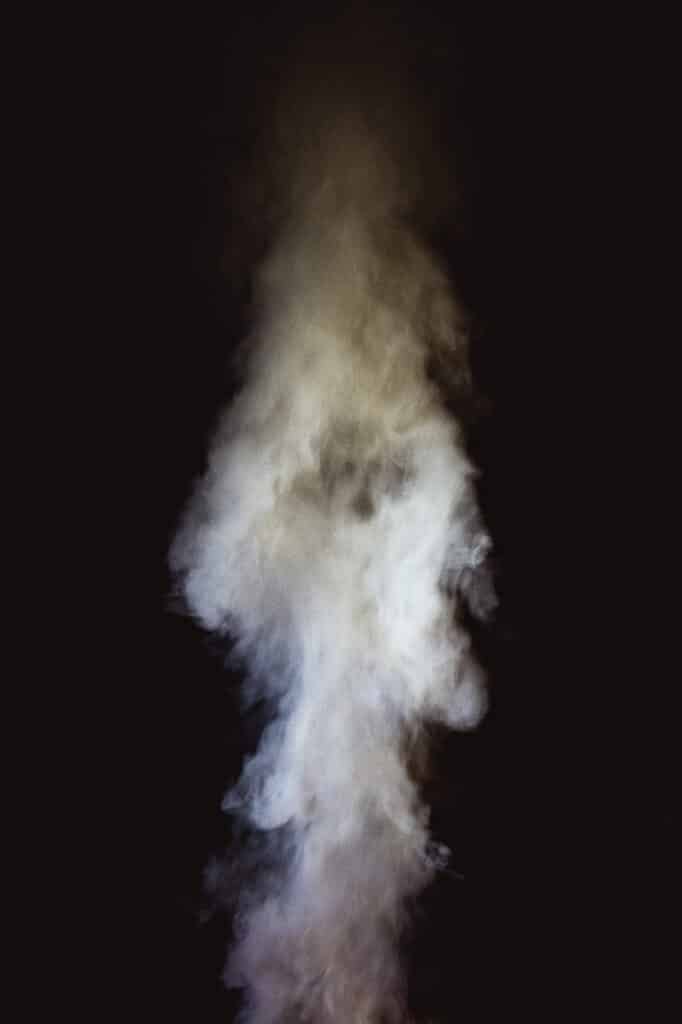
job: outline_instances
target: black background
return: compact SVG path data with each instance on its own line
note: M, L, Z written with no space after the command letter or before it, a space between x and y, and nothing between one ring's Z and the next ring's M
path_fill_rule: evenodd
M636 558L616 510L624 488L618 436L607 429L616 409L600 386L614 352L607 280L610 178L601 158L620 113L610 82L617 74L618 34L598 35L594 17L567 9L478 3L447 11L395 4L389 14L408 23L425 86L439 95L446 144L454 156L458 217L432 238L475 318L474 370L479 389L490 399L490 412L471 431L470 447L482 470L480 498L495 541L500 612L477 641L490 674L493 709L476 735L437 739L438 776L432 787L434 832L454 849L452 869L425 895L410 946L410 993L415 1009L443 1020L496 1020L500 1007L534 1020L609 1018L617 1003L643 995L648 1020L666 1020L662 981L667 975L664 934L672 878L671 717L667 712L667 674L639 650L615 571ZM264 79L276 73L293 41L326 16L324 8L273 9L260 2L236 13L216 3L153 18L138 40L134 28L116 74L131 103L121 177L133 196L116 274L129 274L135 291L118 327L131 354L118 406L127 448L115 474L131 542L111 554L126 579L122 621L139 609L139 630L126 653L125 724L114 774L125 792L120 866L137 896L119 944L122 961L139 953L132 1000L152 1020L228 1021L238 1003L220 981L230 927L224 914L203 915L202 872L211 855L223 852L229 834L219 801L258 731L236 715L236 680L223 669L220 652L177 610L166 565L168 546L193 480L201 471L214 419L231 393L229 354L248 327L248 271L260 254L258 231L226 259L232 229L225 196L257 127Z

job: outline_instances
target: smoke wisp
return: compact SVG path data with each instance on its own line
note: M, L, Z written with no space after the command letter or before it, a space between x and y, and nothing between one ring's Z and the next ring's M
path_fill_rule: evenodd
M443 863L446 852L430 839L428 810L420 798L418 767L429 721L460 729L475 728L486 710L485 686L460 614L463 601L478 615L492 605L484 565L490 542L477 510L471 465L447 401L469 386L465 321L442 267L419 239L409 214L430 184L414 174L409 138L400 144L357 107L299 96L282 121L289 132L295 107L298 131L282 170L287 206L257 281L257 319L245 349L245 382L212 441L208 464L172 550L172 564L190 609L207 630L231 635L249 667L248 698L267 697L275 713L224 806L281 846L276 870L242 893L236 940L228 962L227 982L245 987L248 1024L312 1021L318 1024L372 1024L405 1020L405 994L398 945L411 903Z

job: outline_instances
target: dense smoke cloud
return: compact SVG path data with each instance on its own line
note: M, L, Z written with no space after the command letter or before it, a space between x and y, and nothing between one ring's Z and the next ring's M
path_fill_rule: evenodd
M354 1024L404 1020L404 989L398 945L410 903L442 864L447 852L432 842L417 777L429 722L471 730L486 712L485 688L461 614L463 604L483 616L493 603L484 565L490 542L477 511L472 467L464 449L461 428L452 413L470 392L466 323L444 271L418 234L418 226L450 195L420 114L403 86L370 66L361 71L319 58L293 77L270 122L271 151L263 166L275 234L256 279L254 328L243 349L244 383L212 441L209 462L173 548L172 562L190 610L207 629L232 636L249 669L247 692L269 700L274 716L225 805L277 846L277 868L241 894L237 938L228 963L228 982L246 987L245 1020L257 1024L302 1020Z

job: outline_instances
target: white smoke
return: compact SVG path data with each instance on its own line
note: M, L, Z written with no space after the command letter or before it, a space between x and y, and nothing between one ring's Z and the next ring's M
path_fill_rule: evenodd
M252 668L250 685L275 702L276 715L226 803L265 835L286 826L291 848L275 879L244 895L236 941L228 966L228 981L247 988L246 1020L253 1024L306 1020L327 1024L375 1024L405 1019L403 974L397 948L409 904L442 864L444 851L431 841L415 770L428 721L471 730L487 708L483 681L457 610L464 593L476 611L476 585L490 542L481 523L459 425L446 410L441 388L461 389L467 380L466 338L462 317L442 269L409 228L406 215L414 185L401 181L399 160L361 117L345 113L317 125L314 145L301 148L291 172L288 213L258 279L259 318L248 348L246 383L218 429L205 474L171 555L190 608L208 630L231 633Z

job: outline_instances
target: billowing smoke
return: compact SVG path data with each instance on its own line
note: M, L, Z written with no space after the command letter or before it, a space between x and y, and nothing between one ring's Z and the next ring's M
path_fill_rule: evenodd
M490 542L476 508L472 468L463 446L461 427L451 413L469 387L465 321L443 271L416 233L413 213L430 188L415 172L410 131L396 144L401 114L382 121L376 111L312 88L306 101L300 89L277 123L291 143L276 168L282 196L275 237L256 280L257 316L245 349L245 382L214 437L208 465L174 546L171 559L191 611L208 630L231 635L249 668L248 699L266 696L274 715L225 804L277 851L276 865L241 893L236 941L228 962L227 982L246 987L245 1020L253 1024L311 1021L321 1024L375 1024L405 1019L405 993L398 945L412 901L444 863L447 852L430 838L428 810L419 797L419 770L429 722L461 729L475 728L486 710L485 688L462 618L462 604L483 615L491 602L484 566Z

